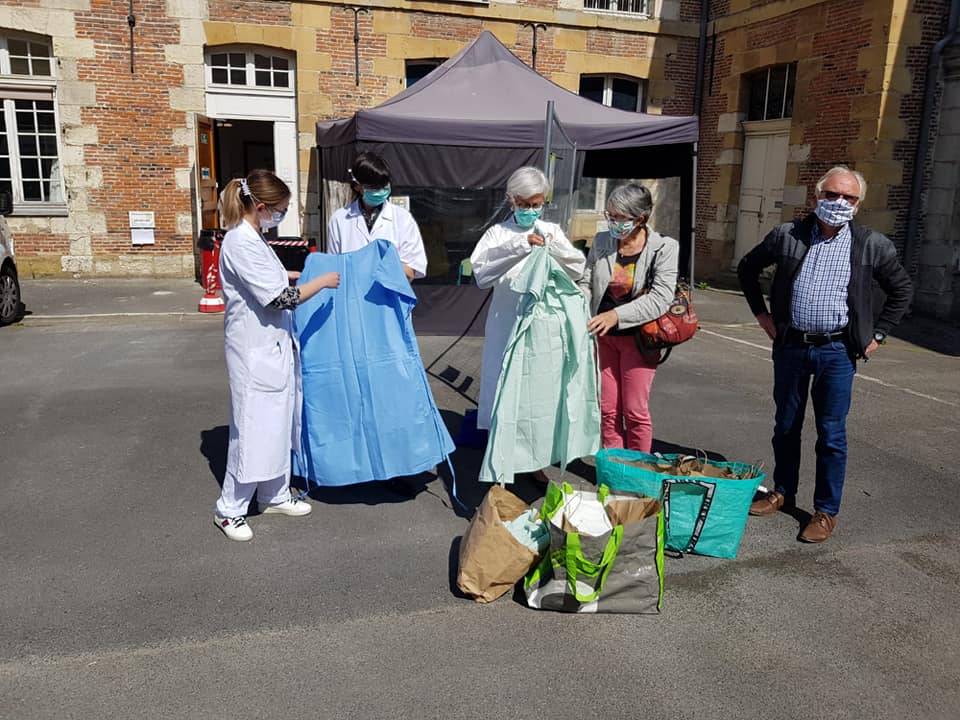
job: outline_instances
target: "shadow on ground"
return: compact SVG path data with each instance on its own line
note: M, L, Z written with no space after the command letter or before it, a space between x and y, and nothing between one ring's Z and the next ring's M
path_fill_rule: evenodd
M954 357L960 357L960 327L955 327L940 321L922 317L912 317L893 329L890 334L894 337L935 352Z

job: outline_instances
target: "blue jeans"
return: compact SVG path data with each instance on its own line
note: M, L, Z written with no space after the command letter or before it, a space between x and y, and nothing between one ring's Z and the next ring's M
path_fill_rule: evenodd
M818 439L816 445L816 479L813 509L831 515L838 515L844 481L847 454L846 419L851 403L852 387L856 364L843 343L835 342L820 346L783 344L774 349L774 398L776 405L775 427L772 442L775 459L774 484L777 491L790 498L797 493L801 455L801 434L808 394L812 398Z

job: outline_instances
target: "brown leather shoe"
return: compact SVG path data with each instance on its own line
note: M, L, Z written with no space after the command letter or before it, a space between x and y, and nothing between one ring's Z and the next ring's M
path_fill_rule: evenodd
M788 500L786 496L778 492L770 492L757 500L753 501L750 507L749 514L753 516L762 516L774 514L785 507L790 507L793 503Z
M818 543L823 542L829 539L838 522L836 517L817 511L801 533L799 539L804 542L811 543Z

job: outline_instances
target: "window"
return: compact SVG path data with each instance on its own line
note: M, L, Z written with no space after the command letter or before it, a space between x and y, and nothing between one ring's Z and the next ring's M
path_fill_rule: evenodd
M60 144L55 99L54 66L51 43L46 39L16 35L0 35L0 190L11 193L15 212L37 208L50 209L63 203L64 195L60 170Z
M633 112L640 112L643 108L643 81L635 78L605 75L584 75L580 77L579 95L606 106ZM578 192L578 210L602 212L608 186L608 179L583 177Z
M243 48L218 48L207 53L207 82L209 86L247 90L254 88L258 90L276 90L279 94L292 95L294 91L293 75L294 71L292 56L263 49Z
M584 0L584 9L591 10L598 10L632 14L644 16L648 16L648 4L647 0Z
M792 117L793 99L796 74L796 63L786 65L779 65L747 75L749 85L748 120L773 120Z
M406 60L405 87L409 87L416 83L435 69L446 60L442 58L432 58L428 59Z

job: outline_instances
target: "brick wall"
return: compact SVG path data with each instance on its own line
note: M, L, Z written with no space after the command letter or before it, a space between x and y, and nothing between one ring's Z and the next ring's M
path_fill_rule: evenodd
M81 111L82 125L97 127L97 141L85 146L86 165L101 167L102 185L88 190L88 208L104 214L106 232L92 237L93 254L192 253L192 237L177 231L177 210L190 204L190 194L177 188L172 168L188 166L188 158L184 148L172 146L172 129L186 124L185 113L170 110L169 89L183 84L183 71L181 65L165 61L164 46L179 43L179 27L168 19L166 0L140 0L135 8L137 22L134 34L134 73L130 69L129 33L126 23L118 20L116 3L109 0L92 0L89 12L78 12L76 16L77 38L93 40L97 57L78 62L78 80L96 84L96 104ZM156 215L156 245L131 246L127 211L152 209Z
M301 204L308 205L310 169L310 143L316 119L344 117L385 100L404 89L404 59L451 56L485 29L491 29L523 62L531 63L532 30L521 23L536 19L549 27L537 33L537 68L543 75L576 92L582 73L616 73L647 79L647 94L657 99L653 112L692 113L696 49L695 24L685 29L682 21L696 22L699 0L663 0L668 25L640 19L582 13L568 0L533 0L477 6L448 3L413 12L408 4L389 0L360 17L360 86L354 81L353 13L336 3L243 0L141 0L135 5L134 74L130 72L129 30L125 21L127 8L114 0L64 1L59 8L56 0L0 0L0 8L15 8L16 28L52 38L58 61L58 103L68 217L11 217L21 258L36 260L31 269L44 275L63 271L121 274L192 273L196 210L193 194L195 115L205 113L201 56L205 44L238 43L284 47L298 54ZM156 217L155 245L132 246L127 212L152 209Z
M835 0L776 15L769 8L762 14L753 11L770 3L740 2L711 3L711 30L717 33L715 57L708 42L707 75L714 74L714 90L705 97L701 128L697 223L698 235L697 262L701 272L714 277L724 274L733 258L741 167L732 151L743 150L743 134L735 121L745 118L747 103L745 74L781 63L797 62L797 80L790 136L790 150L784 180L784 220L804 214L814 204L814 183L833 164L846 163L864 172L870 188L860 219L902 243L917 132L927 53L944 23L946 2L930 0L912 3L906 20L896 0L873 1Z

